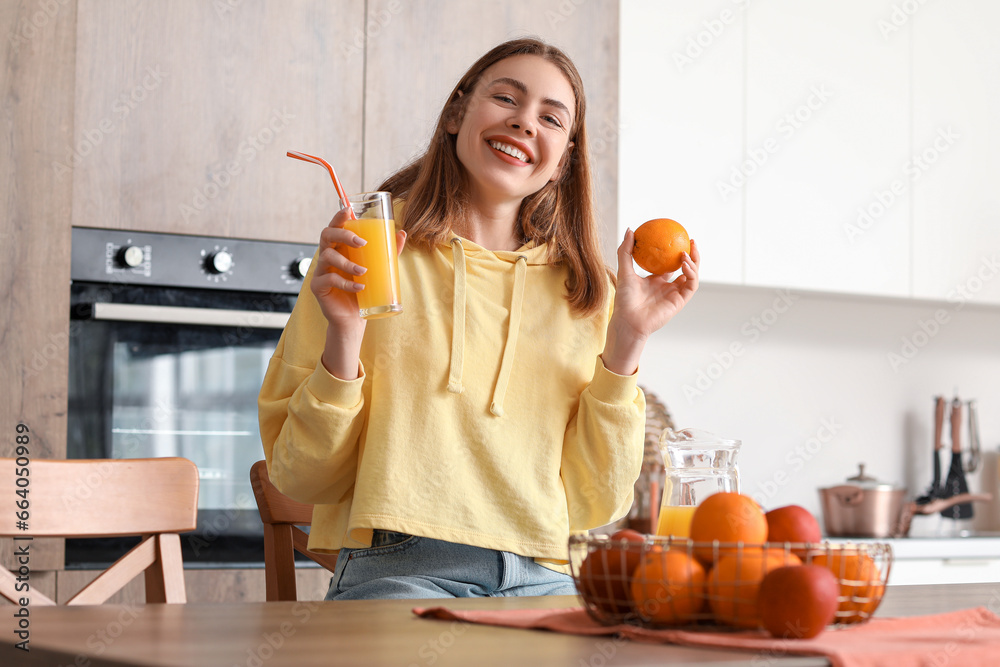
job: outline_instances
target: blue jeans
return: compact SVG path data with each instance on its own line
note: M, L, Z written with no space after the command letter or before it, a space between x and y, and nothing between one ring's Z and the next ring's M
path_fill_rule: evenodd
M375 530L370 548L340 550L335 570L326 596L327 600L530 596L551 595L575 595L577 591L571 577L539 565L530 558L510 553L388 531Z

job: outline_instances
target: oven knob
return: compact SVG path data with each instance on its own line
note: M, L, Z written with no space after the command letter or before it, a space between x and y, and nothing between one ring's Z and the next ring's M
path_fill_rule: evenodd
M294 277L302 280L307 274L312 261L310 257L297 259L291 266L291 272Z
M137 246L122 246L116 254L116 262L123 268L134 268L142 264L144 257L144 253L143 249Z
M233 267L233 257L230 252L223 250L210 255L206 261L206 267L210 273L219 274L228 272Z

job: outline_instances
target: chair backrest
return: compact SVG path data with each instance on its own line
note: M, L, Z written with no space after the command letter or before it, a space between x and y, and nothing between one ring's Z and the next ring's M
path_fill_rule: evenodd
M65 604L101 604L140 573L145 572L146 601L184 603L186 599L179 534L196 528L199 481L197 467L188 459L171 457L150 459L35 460L0 458L0 495L27 503L16 511L0 513L0 536L15 537L15 549L27 537L83 537L142 536L141 542L118 560ZM4 568L0 568L0 595L15 602L20 595L15 588L16 579ZM33 590L31 599L33 604L56 604L50 599Z
M264 529L266 592L266 601L297 600L294 552L299 552L331 571L336 567L336 556L310 552L307 547L308 535L297 526L311 526L313 506L295 501L282 494L270 481L265 460L259 460L250 469L250 479Z

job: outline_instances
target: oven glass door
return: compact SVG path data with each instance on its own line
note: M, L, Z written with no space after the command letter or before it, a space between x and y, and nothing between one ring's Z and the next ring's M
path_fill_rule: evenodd
M264 457L258 427L257 398L267 365L280 336L280 328L84 319L74 321L71 339L68 452L69 458L112 458L185 457L197 464L200 480L197 531L181 536L185 562L217 563L258 562L263 560L262 528L249 480L250 466ZM123 553L120 540L67 540L67 567L78 567L111 562Z

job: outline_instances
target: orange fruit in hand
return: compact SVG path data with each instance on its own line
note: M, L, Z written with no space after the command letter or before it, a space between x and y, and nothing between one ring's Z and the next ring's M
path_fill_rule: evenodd
M679 549L647 554L632 575L631 594L635 609L643 618L657 624L669 625L696 621L705 604L705 571L703 566L689 554Z
M611 541L597 546L594 551L590 552L580 567L578 588L584 600L603 612L610 614L627 614L631 612L631 600L629 596L630 574L637 568L642 556L642 544L646 537L634 530L624 529L611 536Z
M837 613L837 621L843 623L854 623L863 621L871 616L880 603L884 590L881 575L872 556L857 549L834 549L814 556L811 563L827 567L840 582L840 601Z
M642 224L634 231L634 245L631 256L639 266L654 275L672 272L680 268L683 260L683 253L690 253L690 240L687 232L682 225L672 219L653 219Z
M768 533L768 525L763 511L752 497L733 492L719 492L709 496L698 505L691 519L690 539L696 542L710 543L716 540L723 543L739 543L760 545L767 541ZM694 553L702 563L710 566L713 562L715 549L707 544L695 547ZM718 547L718 553L721 555L736 552L736 545L727 545Z
M716 621L723 624L747 628L756 628L762 623L757 600L760 585L765 576L771 571L784 566L802 564L796 555L776 549L767 549L755 548L727 554L721 557L709 574L707 591L710 608Z
M781 543L785 542L817 544L822 540L822 533L817 519L806 509L797 505L790 505L771 510L764 515L768 525L768 541L774 543ZM806 548L798 548L791 550L801 558L805 557Z
M775 638L807 639L817 636L834 620L837 611L840 588L838 580L826 567L819 565L795 565L776 568L767 573L761 582L758 594L758 606L763 626Z

